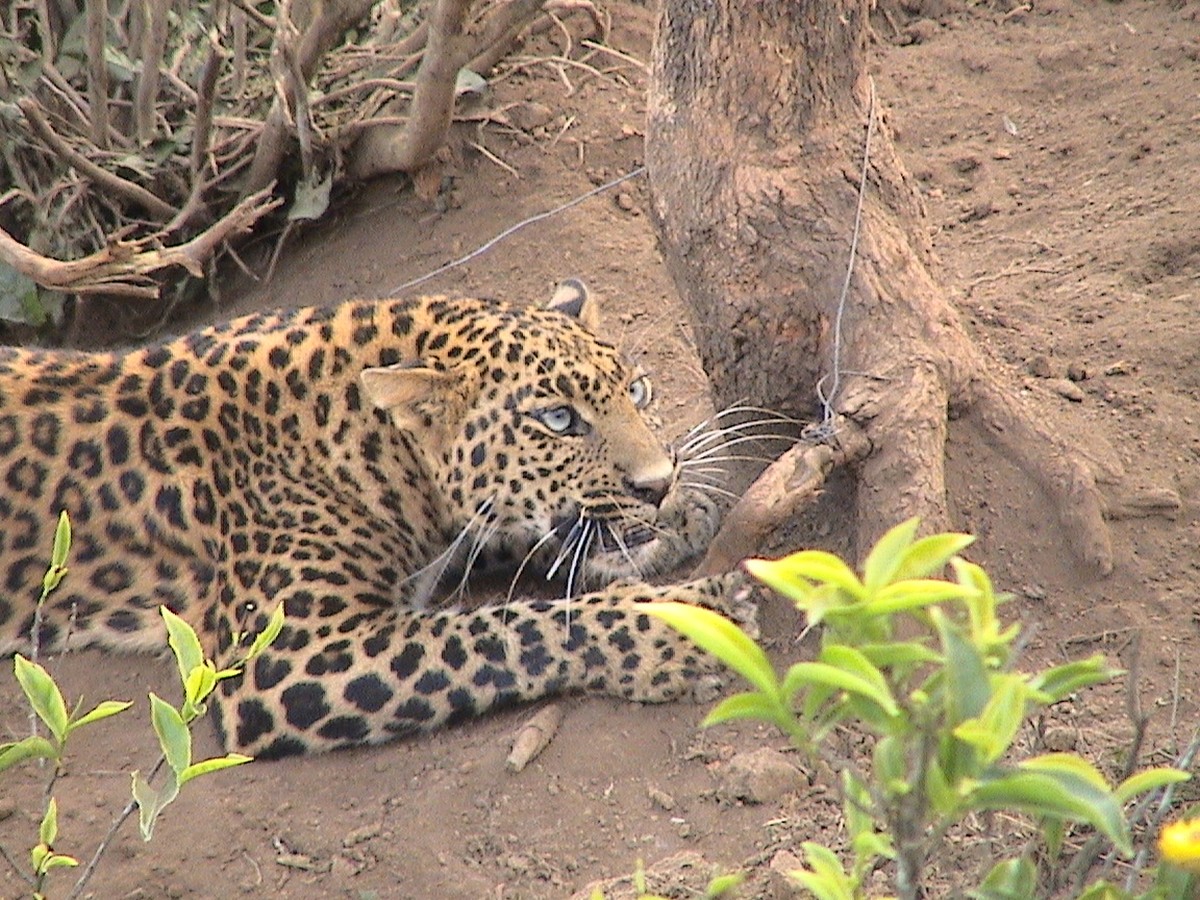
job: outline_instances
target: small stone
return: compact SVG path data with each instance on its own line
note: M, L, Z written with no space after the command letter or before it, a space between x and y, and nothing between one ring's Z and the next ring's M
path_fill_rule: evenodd
M368 824L355 829L350 832L344 837L342 842L344 847L351 847L370 840L380 834L380 827L376 824Z
M999 161L1010 160L1013 156L1012 151L1006 148L995 148L992 153L992 158Z
M1077 733L1068 729L1057 728L1048 730L1045 735L1043 741L1045 749L1051 752L1074 752L1078 746Z
M1083 402L1086 396L1084 392L1078 385L1071 381L1066 379L1052 379L1047 381L1047 386L1069 401L1078 403Z
M1067 378L1073 382L1080 382L1086 380L1089 376L1089 372L1084 364L1076 361L1068 364L1067 371Z
M1088 49L1078 41L1070 40L1040 50L1036 55L1036 61L1039 67L1051 72L1071 72L1083 70L1089 54Z
M967 174L980 168L982 163L978 156L972 154L968 154L954 159L951 164L956 171L962 174Z
M1115 376L1132 374L1135 370L1134 364L1127 360L1119 360L1106 367L1104 371L1105 375Z
M507 111L508 118L514 127L524 131L531 131L546 126L554 116L554 112L549 106L536 102L528 101L519 103Z
M791 850L781 849L771 859L768 870L768 897L772 900L795 900L809 895L790 876L791 872L799 871L806 868L802 859Z
M1040 378L1051 378L1054 374L1054 369L1049 357L1043 354L1038 354L1029 359L1027 364L1027 368L1030 374Z
M635 208L635 203L633 198L628 192L619 192L616 196L615 201L618 208L626 212L631 211Z
M647 793L649 798L653 805L665 811L669 811L674 810L677 804L673 796L654 786L649 786Z
M941 26L935 20L924 18L915 21L904 29L904 37L907 43L914 44L926 43L936 37L941 30Z
M17 811L16 801L9 797L4 797L0 799L0 821L6 820L12 817Z
M718 799L730 802L742 801L755 804L771 802L799 789L802 781L802 773L780 752L770 748L762 748L758 750L735 755L724 768L716 792Z

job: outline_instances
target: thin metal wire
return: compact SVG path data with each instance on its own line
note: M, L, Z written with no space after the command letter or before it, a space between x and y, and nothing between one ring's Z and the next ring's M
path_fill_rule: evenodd
M536 214L509 227L461 258L449 262L428 273L398 286L390 291L387 296L393 297L405 290L423 283L435 277L469 262L486 252L499 243L527 226L549 218L565 211L596 195L608 190L622 183L645 173L645 166L640 166L623 175L603 184L552 209Z
M870 77L870 97L862 164L855 217L846 272L835 315L831 371L820 379L816 386L816 392L823 409L822 421L811 436L818 441L832 436L834 415L833 404L840 386L841 373L842 322L855 265L860 234L862 215L869 171L870 149L876 118L876 98L874 80ZM831 380L829 392L825 394L824 383L827 378Z

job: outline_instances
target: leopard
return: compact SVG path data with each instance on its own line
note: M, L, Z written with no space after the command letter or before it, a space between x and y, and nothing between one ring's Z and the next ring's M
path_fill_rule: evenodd
M552 695L588 691L648 704L689 696L721 670L717 662L645 609L647 601L674 600L716 610L752 627L755 613L734 572L662 585L652 579L701 552L721 517L711 492L682 476L686 460L656 437L652 382L644 370L603 337L598 299L579 279L567 279L544 304L438 294L256 312L141 346L105 351L5 347L0 355L0 654L28 653L32 641L47 655L95 646L103 652L161 653L167 640L159 607L169 608L197 630L206 653L218 661L236 657L282 608L285 623L273 643L215 691L210 705L224 746L261 759L382 743ZM67 577L35 616L56 522L64 510L73 529ZM470 577L514 569L549 589L465 603Z

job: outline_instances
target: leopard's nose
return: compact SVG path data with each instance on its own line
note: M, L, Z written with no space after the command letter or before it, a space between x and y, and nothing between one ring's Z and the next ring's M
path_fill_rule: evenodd
M673 485L675 476L675 466L672 460L664 457L659 463L642 471L626 477L625 486L628 493L643 502L657 507L661 505Z

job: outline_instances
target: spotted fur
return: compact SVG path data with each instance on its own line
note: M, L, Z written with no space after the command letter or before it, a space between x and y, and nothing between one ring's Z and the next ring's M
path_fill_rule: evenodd
M218 659L232 659L281 603L288 622L276 643L239 678L223 682L215 706L227 746L264 757L378 742L558 691L588 688L644 702L685 694L712 663L638 606L643 600L662 596L730 609L721 578L661 589L629 582L565 600L521 600L469 610L449 604L461 570L525 559L527 567L561 568L573 523L594 522L589 545L572 549L571 574L591 586L668 567L702 546L714 530L714 507L679 485L678 464L647 427L648 381L616 349L596 337L595 302L578 282L567 282L547 309L440 296L259 313L157 345L112 355L0 348L0 654L27 650L57 513L67 510L75 532L69 576L47 605L40 646L48 650L89 646L153 652L165 645L160 604L190 620Z

